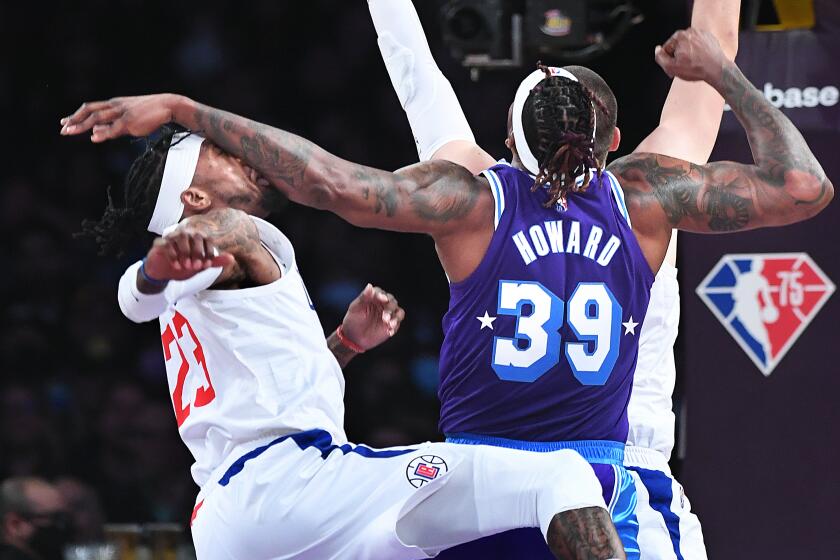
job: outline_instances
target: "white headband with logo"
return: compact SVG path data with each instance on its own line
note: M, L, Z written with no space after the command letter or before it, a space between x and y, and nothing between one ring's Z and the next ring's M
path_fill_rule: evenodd
M538 69L529 74L521 83L517 89L513 104L512 115L512 123L516 150L522 163L531 174L535 175L539 174L539 163L530 148L526 140L522 119L522 115L525 103L530 93L542 80L547 78L545 71ZM556 67L548 67L551 76L562 76L576 82L579 80L565 69ZM593 106L593 121L595 115ZM593 140L595 133L593 128Z
M205 138L200 135L184 132L174 134L167 155L161 184L155 207L147 230L158 235L163 235L165 230L179 222L183 214L184 206L180 195L191 185L197 165L200 153L200 148Z

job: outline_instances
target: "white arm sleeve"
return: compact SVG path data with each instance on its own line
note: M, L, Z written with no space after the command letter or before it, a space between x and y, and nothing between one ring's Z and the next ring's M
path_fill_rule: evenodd
M429 160L440 147L454 140L466 140L474 143L475 139L453 89L434 61L422 27L411 0L368 0L369 8L378 37L378 44L393 86L406 113L413 133L421 162Z
M187 297L212 286L222 271L222 267L215 267L207 269L184 281L171 281L162 293L152 294L145 294L139 291L136 285L136 276L143 261L138 261L128 268L119 281L118 300L121 311L130 320L137 323L147 322L156 319L166 310L168 306L182 298Z

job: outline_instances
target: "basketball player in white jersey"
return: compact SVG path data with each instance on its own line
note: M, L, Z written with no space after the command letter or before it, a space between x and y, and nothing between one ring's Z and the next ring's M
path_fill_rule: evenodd
M640 524L638 538L642 559L705 559L706 554L700 525L679 483L672 477L668 463L674 444L675 421L671 401L676 375L673 351L679 320L679 287L677 282L675 230L665 259L651 290L650 306L641 331L638 359L628 413L630 427L624 462L636 482L638 497L636 512ZM410 123L421 161L441 159L458 163L476 174L496 164L496 160L476 144L473 134L451 86L434 61L417 14L411 0L367 0L378 38L378 43L389 75ZM663 109L660 124L634 151L662 154L700 164L706 163L716 140L723 107L723 98L708 84L675 79ZM717 37L726 55L733 61L736 53L740 0L695 0L691 27L710 31ZM574 73L579 67L566 67Z
M566 450L546 454L445 443L428 443L380 450L348 443L343 426L343 377L334 353L341 361L390 337L399 325L401 311L391 297L368 286L340 328L328 342L299 272L291 242L276 228L260 218L270 210L273 191L255 171L197 135L169 131L135 162L128 174L124 208L110 201L102 220L84 224L106 250L147 229L157 236L145 259L130 267L120 281L120 307L133 321L159 320L168 380L179 432L195 459L191 474L200 488L191 524L198 559L409 559L430 557L447 547L516 527L540 527L556 558L625 558L592 467L575 452Z

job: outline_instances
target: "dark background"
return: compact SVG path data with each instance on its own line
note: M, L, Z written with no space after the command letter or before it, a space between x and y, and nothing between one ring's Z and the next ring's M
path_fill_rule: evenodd
M166 384L157 325L133 325L120 314L115 297L117 280L127 265L143 255L138 252L117 260L97 257L93 245L72 238L82 218L100 215L109 184L119 191L123 174L143 145L126 140L95 146L80 138L59 138L58 120L85 101L115 96L171 91L302 134L344 158L392 170L417 160L410 131L381 61L366 4L362 0L289 2L279 0L187 2L105 0L92 3L0 3L0 97L4 144L0 181L0 258L0 318L0 478L21 473L73 478L96 489L109 521L187 521L196 491L188 472L191 459L178 438ZM439 438L435 395L440 325L449 294L429 238L359 230L330 215L291 205L272 219L290 237L326 331L338 325L347 304L369 280L395 293L408 314L400 334L381 348L357 359L347 370L347 429L351 440L382 446ZM727 477L725 468L740 456L738 441L712 450L715 435L730 426L705 423L688 424L688 464L696 460L686 489L706 525L711 558L812 558L829 556L740 552L732 543L755 543L769 526L750 522L753 514L776 518L754 502L756 495L772 499L790 478ZM623 145L619 155L631 150L656 124L669 82L653 62L653 47L688 20L682 3L665 0L640 2L647 19L629 33L615 52L590 64L609 81L619 100ZM441 44L436 2L417 2L420 15L441 68L453 83L479 142L495 156L504 157L505 114L523 70L484 74L476 84ZM697 332L714 332L721 348L741 352L705 309L697 308L693 289L718 258L710 254L682 288L688 301L679 348L680 362L693 351L686 339ZM806 471L803 467L789 477L830 477L834 494L809 510L816 488L789 486L802 500L777 506L805 520L820 516L837 527L837 470ZM679 381L677 408L696 398L690 409L717 413L720 404L700 399L706 366L678 370L698 377ZM826 421L823 442L797 451L795 462L812 465L811 455L837 454L837 417ZM759 418L741 387L732 387L730 406L741 406L760 432L778 407L766 407ZM797 250L833 246L834 267L840 260L826 219L820 236L812 230L797 239ZM839 531L806 530L798 525L783 539L794 544L810 539L837 543ZM802 380L800 398L811 389L828 400L830 379L817 384ZM694 432L706 446L708 470L691 452ZM741 354L737 366L756 383L766 381ZM833 313L835 348L837 307L832 301L822 312L823 330ZM825 349L811 361L833 371ZM711 490L722 479L731 482L724 496ZM817 4L824 14L837 12L833 2ZM780 368L796 365L795 347ZM817 262L837 281L840 271L831 272L825 258ZM723 237L714 250L718 256L729 250ZM726 392L729 378L714 381Z

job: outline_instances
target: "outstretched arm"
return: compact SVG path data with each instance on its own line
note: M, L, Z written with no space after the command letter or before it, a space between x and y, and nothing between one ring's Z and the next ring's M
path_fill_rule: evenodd
M833 186L797 129L784 114L772 106L731 61L727 60L711 34L691 29L675 33L673 55L658 56L657 60L668 74L688 80L703 80L716 89L730 105L747 133L755 163L751 165L728 162L717 162L700 166L687 161L657 154L635 153L615 161L608 167L619 179L627 195L628 206L637 236L653 269L658 269L671 227L701 233L721 233L794 223L814 216L828 204L833 196Z
M720 94L710 85L702 81L690 82L675 77L663 108L658 127L639 144L635 153L657 153L703 165L708 161L718 134L724 102ZM692 15L691 28L710 32L718 41L727 60L734 61L738 45L738 26L741 0L695 0ZM673 55L674 42L666 42L663 47Z
M71 135L92 131L91 141L100 142L125 135L146 136L167 122L173 121L191 130L200 131L212 142L257 170L293 201L309 206L331 211L357 226L430 234L437 240L450 234L482 229L492 222L493 200L485 180L474 176L463 167L447 162L426 162L392 173L349 162L333 155L297 135L195 102L183 96L164 94L147 96L115 98L108 101L87 103L71 116L62 119L62 134Z
M417 146L420 160L439 159L455 162L476 174L496 164L494 158L478 146L453 89L438 67L432 55L417 13L411 0L368 0L368 5L378 38L378 46L395 91L408 118Z

